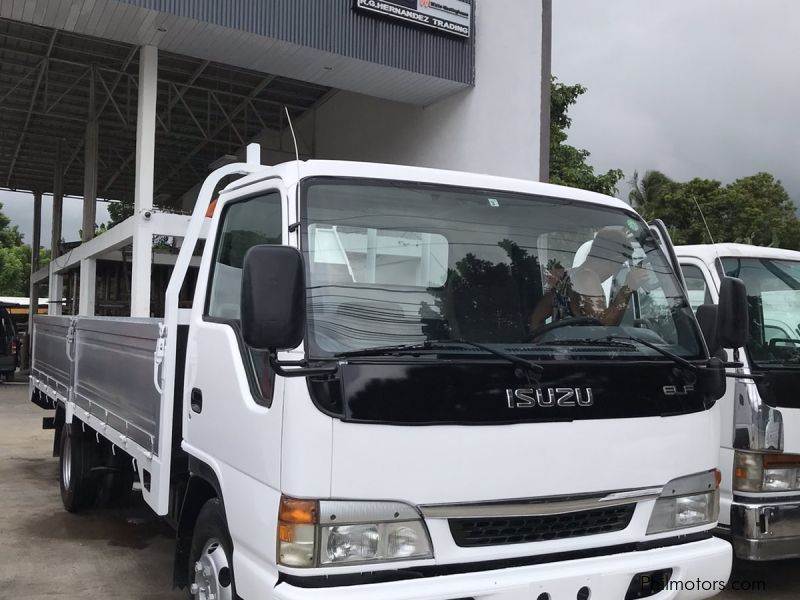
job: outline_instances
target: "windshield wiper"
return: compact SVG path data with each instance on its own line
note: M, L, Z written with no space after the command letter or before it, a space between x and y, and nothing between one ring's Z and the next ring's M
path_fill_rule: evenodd
M633 336L614 335L610 335L603 339L612 341L615 340L619 340L640 343L648 348L652 349L676 363L692 371L698 371L698 366L680 356L653 343Z
M504 352L483 344L463 339L447 339L443 340L428 340L418 343L395 346L384 346L341 352L334 355L338 357L352 357L378 355L388 355L411 352L422 350L442 350L453 344L461 344L470 346L480 349L526 369L539 373L543 372L543 367L520 356Z
M674 353L648 341L633 336L615 335L609 335L601 338L563 339L544 343L543 345L577 345L619 347L630 349L634 349L637 347L632 342L639 343L647 347L652 349L676 363L684 367L693 371L697 371L698 366Z

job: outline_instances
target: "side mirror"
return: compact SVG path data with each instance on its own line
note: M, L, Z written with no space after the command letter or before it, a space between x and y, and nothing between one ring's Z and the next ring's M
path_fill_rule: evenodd
M748 309L746 289L744 282L738 278L724 277L721 282L716 325L716 336L720 347L728 349L734 349L744 346L748 335Z
M260 350L279 350L295 348L302 342L305 328L306 297L305 276L303 257L297 249L278 245L258 245L250 248L244 256L241 290L241 327L244 340L247 345Z
M710 356L714 356L722 347L719 343L717 335L718 306L711 304L704 304L697 307L696 314L696 318L707 346L708 350Z

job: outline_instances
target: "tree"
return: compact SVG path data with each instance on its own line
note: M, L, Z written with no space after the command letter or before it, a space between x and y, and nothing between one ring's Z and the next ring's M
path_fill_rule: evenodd
M612 169L603 174L595 174L594 169L587 161L591 153L584 149L578 149L566 143L567 132L572 122L568 112L570 107L576 103L579 96L586 92L587 88L579 84L569 85L560 82L554 77L551 82L550 127L550 183L570 186L610 195L616 194L617 184L623 177L623 172L618 169Z
M652 182L648 179L645 186L639 180L629 196L646 218L660 218L668 225L674 244L697 244L711 242L700 212L701 210L715 242L736 242L800 250L800 222L795 215L794 205L781 183L768 173L760 173L739 179L725 186L720 181L696 178L686 182L674 182L660 172Z
M0 295L7 296L22 296L27 297L29 293L32 251L30 246L23 243L23 237L16 225L11 226L11 221L2 211L2 206L0 202ZM50 258L50 252L40 248L40 266L48 265Z
M133 215L134 211L134 206L132 202L127 200L108 203L108 211L111 219L106 227L110 228L118 224Z
M661 172L656 170L647 170L642 178L639 177L638 171L635 171L633 177L629 182L632 188L629 194L629 200L631 205L638 210L644 210L647 205L657 203L660 197L667 189L673 183L671 179Z
M22 244L22 235L18 230L18 226L10 226L10 220L6 215L2 213L3 205L4 204L0 203L0 247L6 248Z

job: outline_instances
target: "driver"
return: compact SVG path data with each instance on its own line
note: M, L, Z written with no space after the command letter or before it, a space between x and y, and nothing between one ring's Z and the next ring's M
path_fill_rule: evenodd
M648 270L637 267L630 268L625 281L609 305L601 283L618 273L625 262L631 260L633 249L627 235L618 228L606 227L597 233L591 245L588 256L581 265L568 269L555 265L549 265L548 290L540 300L531 315L529 323L532 332L543 326L547 318L552 317L553 322L570 317L589 317L597 319L604 325L616 326L621 322L634 290L640 288L649 278Z

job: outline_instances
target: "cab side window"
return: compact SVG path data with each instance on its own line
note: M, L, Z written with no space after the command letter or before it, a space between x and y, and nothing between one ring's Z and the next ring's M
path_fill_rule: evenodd
M213 320L220 320L229 323L235 330L244 354L243 358L250 378L251 387L263 403L269 404L273 394L274 374L270 368L267 353L246 346L240 333L241 285L244 256L252 246L264 244L281 244L282 220L281 195L276 191L264 195L252 197L228 204L223 210L218 238L216 245L205 314Z
M698 306L706 304L713 304L710 292L705 278L702 272L697 266L684 264L681 266L686 284L690 304L693 311L697 310Z
M250 198L230 204L224 210L216 250L206 314L211 317L222 319L238 321L240 317L240 299L243 262L245 254L252 246L264 244L281 244L281 198L279 193L273 192L266 195Z

